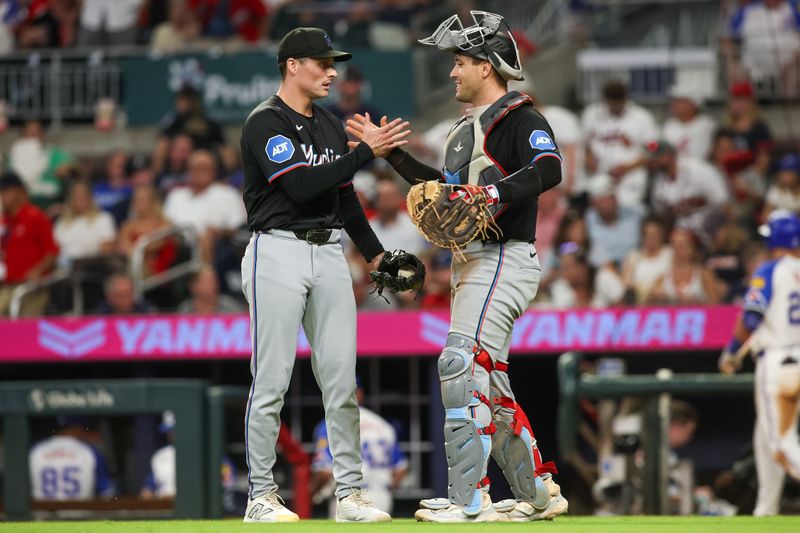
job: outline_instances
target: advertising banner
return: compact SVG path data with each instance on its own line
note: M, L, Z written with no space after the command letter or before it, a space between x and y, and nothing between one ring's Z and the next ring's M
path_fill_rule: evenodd
M124 75L124 105L129 125L135 126L159 124L174 108L174 94L186 84L200 91L208 115L221 123L242 124L252 109L261 102L276 93L281 81L274 53L265 51L242 52L234 54L197 54L156 57L129 57L119 59ZM340 78L350 63L360 66L364 76L362 99L391 117L411 117L414 110L414 84L412 55L408 52L353 52L355 58L350 62L336 65ZM336 97L335 83L330 96L318 103L323 103Z
M251 345L249 317L244 315L193 316L179 315L148 315L131 317L40 318L0 321L0 362L129 361L249 358ZM529 311L517 320L513 333L511 353L538 354L555 354L570 350L594 352L700 351L721 349L728 340L739 308L719 306L711 307L626 308L594 310ZM358 319L358 350L360 356L436 356L445 342L449 327L448 312L411 311L407 312L360 313ZM307 357L312 350L302 330L297 333L297 354Z

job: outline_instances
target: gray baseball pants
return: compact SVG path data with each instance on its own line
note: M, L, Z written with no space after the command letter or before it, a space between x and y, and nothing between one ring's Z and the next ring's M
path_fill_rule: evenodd
M276 458L275 448L280 424L280 413L289 384L296 355L298 330L302 324L312 350L312 371L321 390L330 445L337 498L341 498L362 487L362 465L359 426L359 412L355 395L356 327L356 309L350 273L339 241L340 231L334 230L327 244L315 245L299 239L290 231L273 230L252 235L242 261L243 292L249 304L252 347L251 372L253 379L248 399L245 421L245 439L250 500L277 488L272 471Z

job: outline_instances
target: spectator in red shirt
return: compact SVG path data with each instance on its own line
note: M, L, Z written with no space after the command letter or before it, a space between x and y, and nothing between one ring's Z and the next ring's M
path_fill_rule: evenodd
M426 251L419 256L425 261L428 274L423 288L423 292L419 307L423 309L448 309L450 306L451 292L450 283L450 266L452 259L451 253L447 250L433 248ZM406 293L409 294L413 296L413 293Z
M20 284L42 278L51 271L58 255L59 249L54 239L52 223L43 212L31 203L22 180L15 174L9 172L0 177L0 202L3 214L0 220L0 316L8 315L13 290ZM43 290L28 295L23 302L20 314L24 316L34 316L42 314L47 304L48 292Z
M20 48L51 48L72 46L75 42L77 25L81 7L79 0L31 0L27 10L28 16L19 26L16 45Z

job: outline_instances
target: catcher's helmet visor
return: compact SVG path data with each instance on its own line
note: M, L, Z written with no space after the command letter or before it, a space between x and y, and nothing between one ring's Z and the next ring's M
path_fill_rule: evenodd
M513 79L518 80L523 79L517 44L508 25L502 16L490 12L470 10L474 24L465 28L457 15L453 15L440 24L430 37L418 40L422 44L435 46L441 50L466 54L475 58L489 61L502 77L507 80ZM500 31L503 26L505 31Z

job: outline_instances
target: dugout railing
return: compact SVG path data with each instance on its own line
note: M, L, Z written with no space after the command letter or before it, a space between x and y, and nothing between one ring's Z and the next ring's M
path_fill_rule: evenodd
M134 282L134 290L137 298L142 298L145 292L171 283L185 276L196 273L200 269L202 262L200 255L200 248L197 244L198 240L197 233L194 229L188 226L169 226L154 231L139 238L136 243L131 254L129 270ZM175 263L162 272L148 275L145 265L145 256L149 247L154 243L165 241L178 237L181 244L187 253L188 257Z
M598 400L637 397L644 400L644 416L642 431L645 462L643 471L644 491L644 514L665 514L667 510L667 428L669 421L669 399L671 395L701 396L751 393L753 389L753 375L749 373L727 376L719 374L696 373L674 374L670 372L660 372L654 375L623 375L616 377L602 377L580 372L583 355L576 352L569 352L560 356L558 363L558 373L560 396L557 430L560 455L562 459L573 465L579 464L579 427L581 414L580 399Z
M22 310L25 298L34 293L45 290L49 291L54 285L64 282L68 283L72 298L72 306L71 313L74 315L82 315L84 311L84 298L83 289L81 285L84 277L80 274L75 272L71 269L60 269L45 277L19 284L13 289L9 309L9 314L10 318L19 318Z

